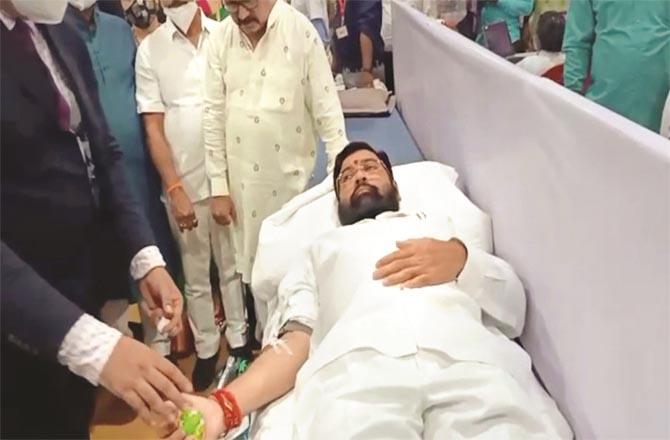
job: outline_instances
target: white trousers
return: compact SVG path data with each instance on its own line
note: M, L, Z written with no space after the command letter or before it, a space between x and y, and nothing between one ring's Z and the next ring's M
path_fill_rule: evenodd
M185 300L190 326L193 331L198 358L210 358L218 351L220 343L220 334L216 325L210 277L210 262L213 255L218 270L222 300L226 319L226 327L225 336L231 348L237 348L245 345L247 329L244 298L241 280L235 269L233 248L229 228L220 225L212 218L209 200L202 200L193 204L199 227L189 231L180 232L169 208L167 209L169 222L180 251L185 281ZM145 342L161 354L166 355L170 352L169 340L157 332L154 323L150 323L144 316Z
M327 365L304 383L297 385L292 401L278 402L285 419L293 420L293 435L287 435L286 424L279 422L280 417L260 415L253 440L308 439L369 439L400 440L423 439L439 440L480 439L500 440L539 439L572 439L572 433L565 419L531 373L520 381L498 367L482 363L456 361L438 352L420 351L414 355L392 358L370 349L362 349L350 353ZM292 405L292 416L286 417L288 404ZM275 431L267 422L278 422Z

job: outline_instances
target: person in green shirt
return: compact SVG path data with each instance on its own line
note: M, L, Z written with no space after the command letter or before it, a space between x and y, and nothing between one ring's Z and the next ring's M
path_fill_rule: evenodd
M586 97L654 131L659 131L664 102L670 87L670 0L572 0L569 7L563 47L566 57L564 72L564 85L577 93L585 93ZM585 82L589 75L591 83L586 89Z
M521 29L521 19L532 12L533 6L533 0L479 0L479 3L482 5L480 23L481 26L477 41L481 43L483 41L481 32L481 28L489 24L502 21L506 22L511 41L514 45L516 52L520 51Z
M137 110L137 104L135 98L135 78L134 65L136 46L131 28L125 20L100 10L96 0L71 0L63 22L75 29L86 45L97 84L99 97L108 126L123 153L123 161L126 177L132 192L149 222L160 250L173 277L180 276L181 265L177 251L169 226L164 207L160 200L161 191L160 180L144 143L143 128ZM129 292L116 292L109 300L129 300L133 302L141 297L135 283L129 283Z

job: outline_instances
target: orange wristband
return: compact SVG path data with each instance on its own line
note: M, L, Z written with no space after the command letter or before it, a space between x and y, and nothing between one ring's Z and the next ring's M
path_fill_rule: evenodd
M173 184L166 188L166 194L170 194L173 191L178 188L183 188L181 181L177 181L177 182Z
M215 391L212 396L218 402L224 413L224 421L226 432L239 426L242 420L242 414L238 404L235 398L231 392L224 388Z

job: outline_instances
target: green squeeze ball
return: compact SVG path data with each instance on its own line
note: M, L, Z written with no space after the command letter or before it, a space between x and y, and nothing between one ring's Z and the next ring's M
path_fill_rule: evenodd
M187 436L191 436L197 440L202 440L204 436L205 429L205 425L203 415L200 411L194 410L182 410L180 419L181 427L183 431Z

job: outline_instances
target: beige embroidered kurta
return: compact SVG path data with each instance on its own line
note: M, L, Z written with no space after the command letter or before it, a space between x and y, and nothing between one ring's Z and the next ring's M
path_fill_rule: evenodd
M306 17L281 0L276 1L269 18L266 32L255 48L230 17L212 35L209 47L205 97L204 132L207 171L213 196L230 195L235 205L238 219L233 228L237 271L241 273L245 282L250 282L261 222L306 187L315 163L317 135L325 142L330 170L335 156L347 143L343 115L324 48L315 29Z

